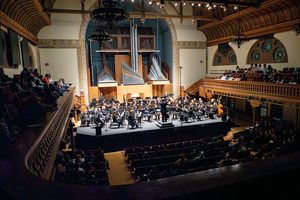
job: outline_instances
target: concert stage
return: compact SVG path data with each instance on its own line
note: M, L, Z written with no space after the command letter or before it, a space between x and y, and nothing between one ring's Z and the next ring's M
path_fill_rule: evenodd
M185 123L181 123L180 120L176 120L172 121L174 126L165 128L159 128L157 125L158 122L154 120L150 122L143 121L141 127L133 129L127 128L127 124L123 127L115 129L111 129L104 127L102 129L102 136L96 136L96 129L91 127L77 127L76 146L78 148L86 149L91 148L97 148L101 147L105 152L109 152L122 150L127 147L142 146L157 144L176 142L211 137L222 135L226 134L230 128L230 124L227 118L227 121L222 121L220 117L215 119L208 119L204 121L198 121Z

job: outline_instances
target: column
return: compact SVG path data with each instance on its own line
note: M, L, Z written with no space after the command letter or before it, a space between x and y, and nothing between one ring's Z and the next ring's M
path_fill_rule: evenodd
M256 108L260 106L261 102L257 100L249 100L251 107L252 105L253 113L253 129L255 127L256 115Z

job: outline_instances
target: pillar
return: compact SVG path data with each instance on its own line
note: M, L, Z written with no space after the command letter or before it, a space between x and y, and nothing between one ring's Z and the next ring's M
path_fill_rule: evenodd
M256 115L256 108L260 106L261 102L257 100L249 100L251 107L252 105L253 113L253 129L255 127Z

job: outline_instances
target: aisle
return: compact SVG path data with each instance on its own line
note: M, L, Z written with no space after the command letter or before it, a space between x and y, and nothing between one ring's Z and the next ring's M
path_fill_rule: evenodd
M246 130L250 125L251 127L251 123L247 121L241 120L239 120L238 125L237 127L231 127L230 131L228 132L226 136L224 136L224 140L232 140L233 134L237 132L240 132Z
M106 153L104 154L109 163L110 169L108 172L108 176L110 181L110 185L119 185L134 184L135 182L134 178L133 177L123 156L124 155L124 151L116 151L118 152Z

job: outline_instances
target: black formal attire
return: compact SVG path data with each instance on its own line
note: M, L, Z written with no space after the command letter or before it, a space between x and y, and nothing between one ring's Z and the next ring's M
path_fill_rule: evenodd
M167 116L167 102L166 101L162 101L160 104L161 108L162 118L162 122L166 122L168 117Z

